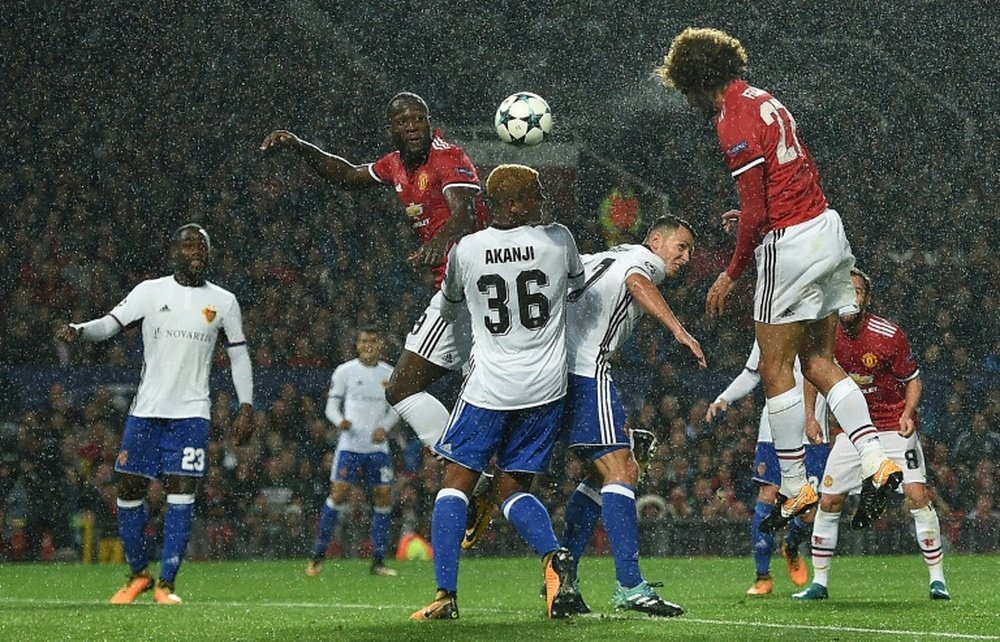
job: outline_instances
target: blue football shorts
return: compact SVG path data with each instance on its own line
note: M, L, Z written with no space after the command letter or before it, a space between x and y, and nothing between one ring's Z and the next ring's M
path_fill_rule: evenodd
M390 455L381 451L362 453L338 450L335 454L329 480L343 482L356 486L364 484L370 487L390 485L394 479L394 472Z
M624 430L627 414L612 380L608 377L595 378L568 374L568 385L561 437L572 448L581 450L594 460L607 453L630 445L630 441Z
M756 445L753 480L758 483L772 485L780 488L781 480L779 462L773 442L758 441ZM819 483L822 479L830 447L826 444L806 444L805 449L805 457L806 473L808 481L819 494L820 491Z
M209 438L210 420L198 417L175 419L140 417L129 415L126 420L124 432L115 466L117 472L131 474L154 479L167 475L203 477L206 466L206 455Z

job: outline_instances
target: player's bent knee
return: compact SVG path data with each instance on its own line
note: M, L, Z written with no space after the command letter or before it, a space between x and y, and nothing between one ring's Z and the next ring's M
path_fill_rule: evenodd
M842 511L844 505L845 499L844 495L834 495L822 494L820 500L820 510L830 513Z

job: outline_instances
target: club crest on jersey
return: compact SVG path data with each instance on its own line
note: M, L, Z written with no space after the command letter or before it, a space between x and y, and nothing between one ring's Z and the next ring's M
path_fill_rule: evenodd
M413 219L420 218L423 214L423 208L422 204L416 203L411 203L406 206L405 211L407 216Z
M127 463L128 459L128 452L125 450L121 450L117 458L117 465L123 466Z
M429 179L426 173L422 173L418 176L417 183L417 188L421 191L425 191L427 188L429 183Z
M215 319L217 315L217 311L211 306L207 306L201 311L208 323L212 323Z
M762 476L765 474L767 467L765 462L760 462L757 467L757 472L758 476Z
M873 368L878 364L878 359L875 353L867 352L861 356L861 361L867 368Z
M826 475L824 478L823 483L824 487L828 487L826 488L832 487L834 479L830 475Z

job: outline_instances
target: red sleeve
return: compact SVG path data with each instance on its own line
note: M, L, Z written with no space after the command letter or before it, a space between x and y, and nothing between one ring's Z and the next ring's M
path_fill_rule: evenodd
M894 356L892 366L892 372L893 376L902 381L906 381L912 378L918 372L919 367L912 352L908 339L905 333L900 329L896 334L894 344Z
M384 183L393 183L393 170L395 159L398 155L398 152L393 152L383 156L371 164L371 172L376 179Z
M436 168L440 177L442 188L451 185L479 188L480 184L474 165L462 149L455 147L438 157Z
M758 164L744 171L737 176L737 186L742 207L738 225L736 244L733 256L725 271L732 280L737 280L748 264L761 237L767 218L767 203L763 164Z

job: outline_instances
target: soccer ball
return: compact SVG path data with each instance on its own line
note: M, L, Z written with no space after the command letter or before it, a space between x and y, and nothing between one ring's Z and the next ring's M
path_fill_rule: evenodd
M519 146L526 145L536 145L542 142L550 133L553 123L550 107L544 99L534 93L526 92L518 92L509 96L501 102L495 114L494 125L497 133L502 141Z

